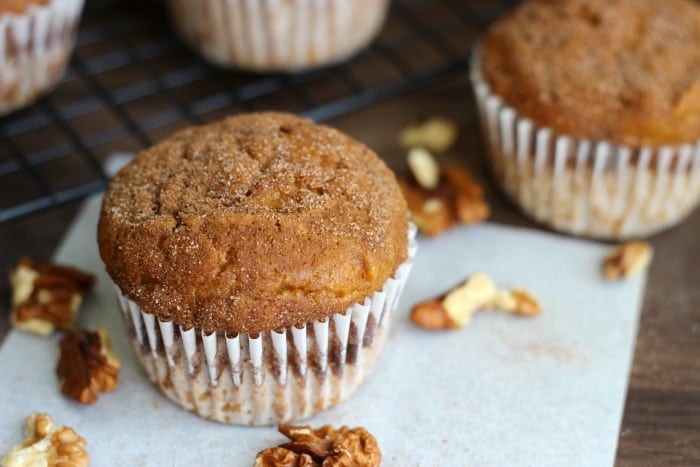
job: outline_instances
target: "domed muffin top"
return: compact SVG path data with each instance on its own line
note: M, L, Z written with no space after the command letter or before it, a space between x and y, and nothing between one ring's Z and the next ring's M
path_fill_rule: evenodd
M125 294L146 311L162 319L209 332L218 331L252 333L320 320L344 309L376 292L407 257L408 211L392 172L369 148L338 131L295 116L279 113L258 113L231 117L222 121L182 131L140 154L113 178L104 196L98 229L99 250L109 274Z
M483 76L494 92L522 114L535 122L574 136L631 145L658 145L691 142L700 138L700 6L688 0L529 0L496 22L488 31L482 45L481 65Z

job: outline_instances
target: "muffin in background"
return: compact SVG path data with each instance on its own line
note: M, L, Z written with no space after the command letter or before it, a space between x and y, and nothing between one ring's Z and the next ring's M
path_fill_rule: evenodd
M167 0L174 26L184 39L208 60L220 66L240 68L259 72L294 71L319 67L342 61L367 46L379 32L384 22L390 0L321 0L307 1L301 0L267 1L221 0Z
M509 197L528 215L554 229L572 234L611 239L645 236L674 225L687 216L700 202L700 6L688 0L528 0L491 26L472 57L472 80L493 173Z
M4 39L0 44L0 115L5 114L28 104L53 86L61 77L73 48L75 36L83 5L83 0L5 0L0 3L0 38Z
M259 113L232 117L222 121L182 131L140 154L114 177L105 194L98 229L99 250L111 278L138 358L153 382L170 399L205 418L235 424L270 424L307 417L347 398L367 376L377 360L395 307L412 263L414 229L409 228L407 207L393 173L370 149L338 131L289 114Z

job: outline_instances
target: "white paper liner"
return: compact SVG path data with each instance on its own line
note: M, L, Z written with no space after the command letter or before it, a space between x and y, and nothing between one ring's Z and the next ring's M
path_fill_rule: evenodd
M526 214L556 230L571 234L610 239L620 239L649 235L676 224L687 216L700 203L700 140L690 144L654 147L628 147L609 142L584 139L559 133L553 129L539 125L524 117L493 93L481 74L480 51L478 46L474 51L471 62L471 77L480 116L481 125L495 177L506 193Z
M360 303L353 304L343 313L338 313L323 321L308 323L302 328L292 327L252 335L242 334L231 336L220 333L207 334L195 328L187 330L174 323L161 321L141 309L115 286L119 304L128 327L137 356L150 378L166 396L185 408L206 418L226 423L257 425L267 425L303 418L331 407L349 396L369 374L381 350L390 320L411 269L417 245L415 241L416 227L411 225L409 231L408 259L398 267L393 277L386 281L382 289Z
M74 44L74 40L84 0L51 0L45 5L32 4L21 14L0 14L0 115L25 105L52 86L62 75Z
M386 16L390 0L167 0L175 27L186 40L207 59L222 66L231 66L260 71L273 71L296 70L324 65L342 60L365 47L378 33Z

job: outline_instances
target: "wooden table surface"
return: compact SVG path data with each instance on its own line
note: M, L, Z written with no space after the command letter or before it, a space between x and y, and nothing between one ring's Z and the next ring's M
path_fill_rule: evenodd
M656 251L645 295L618 449L616 466L633 466L700 465L700 210L678 227L651 238ZM492 221L539 228L518 212L495 187L488 174L476 124L474 107L466 74L435 85L428 89L389 101L334 119L330 123L363 141L378 152L400 176L406 174L404 155L395 142L397 130L410 121L429 114L446 115L456 120L460 127L459 143L442 160L456 162L470 168L485 185L487 196L493 208ZM48 261L80 204L74 203L0 225L0 271L6 272L23 256L27 255L39 261ZM8 329L7 319L10 296L7 280L0 287L0 339L4 338Z

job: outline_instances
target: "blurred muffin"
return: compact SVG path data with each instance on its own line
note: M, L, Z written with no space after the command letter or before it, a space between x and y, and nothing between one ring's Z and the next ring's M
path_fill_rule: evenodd
M168 4L175 27L187 42L208 60L219 65L257 71L289 71L319 67L344 60L369 44L382 27L390 0L317 0L313 1L291 0L278 2L233 0L168 0Z
M409 236L408 211L393 174L370 149L337 131L285 113L260 113L232 117L216 123L184 130L140 154L112 180L104 197L98 229L99 251L116 286L121 306L138 357L152 381L172 400L205 418L236 424L270 424L309 416L344 399L364 380L376 361L401 290L410 268L414 245Z
M62 75L74 44L74 40L84 0L5 0L0 3L0 52L0 115L25 106L54 85Z
M686 0L529 0L492 25L472 58L472 78L493 171L505 191L527 214L557 230L574 234L613 239L647 235L680 222L700 201L700 6Z

